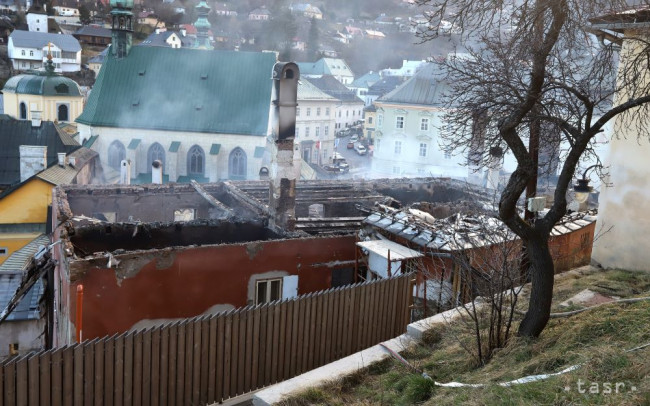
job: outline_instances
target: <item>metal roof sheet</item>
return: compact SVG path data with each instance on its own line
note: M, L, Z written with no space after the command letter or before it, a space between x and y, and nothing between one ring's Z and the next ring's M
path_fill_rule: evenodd
M37 48L41 49L46 46L51 42L63 51L72 52L77 52L81 50L81 47L77 39L68 34L55 34L40 32L17 30L15 30L11 33L10 38L13 42L14 46L24 48Z
M443 79L439 67L433 63L428 63L415 75L398 87L390 92L379 98L377 102L396 103L423 105L441 105L443 96L447 86Z
M44 287L41 279L38 279L22 299L12 313L10 313L6 320L9 321L35 320L40 319L40 307L39 303L44 291ZM22 280L23 272L4 272L0 274L0 309L4 310L20 285Z
M54 185L68 184L73 183L80 170L87 161L98 155L98 153L87 148L82 147L69 154L68 153L68 158L73 157L77 160L74 167L69 164L62 167L57 163L49 167L36 175L37 177Z
M374 253L384 258L388 258L390 252L390 261L396 261L413 258L423 257L424 255L417 251L410 249L392 241L384 240L374 240L370 241L357 242L356 245Z
M40 246L49 245L51 241L47 235L41 234L23 247L10 255L0 266L0 273L14 271L22 271L36 252L37 252Z
M155 47L133 47L126 58L116 59L109 51L82 115L77 118L77 122L95 126L150 129L159 130L266 136L269 130L268 121L270 116L272 88L272 70L276 60L276 53L267 52L209 51L194 49ZM139 100L136 106L132 100ZM204 106L196 110L197 105Z

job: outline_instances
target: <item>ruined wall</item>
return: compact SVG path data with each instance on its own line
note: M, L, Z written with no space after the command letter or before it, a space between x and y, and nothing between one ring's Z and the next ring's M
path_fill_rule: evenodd
M333 270L348 268L354 263L354 237L329 237L255 242L238 244L131 252L113 256L114 268L107 268L108 258L103 256L91 259L71 260L69 273L74 281L60 292L75 292L78 284L84 285L83 319L83 337L87 339L125 331L144 320L185 318L198 315L211 310L221 310L228 305L238 307L252 303L255 285L251 279L293 275L298 275L298 295L330 288ZM76 301L73 293L65 300L70 313L69 321L74 322ZM68 327L74 332L74 326L57 326L63 334ZM68 272L63 270L61 276Z

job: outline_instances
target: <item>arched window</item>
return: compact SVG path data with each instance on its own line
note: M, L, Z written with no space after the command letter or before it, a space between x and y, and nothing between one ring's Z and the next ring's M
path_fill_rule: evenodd
M67 121L69 120L68 111L68 107L66 104L62 104L58 106L57 117L58 121Z
M187 171L188 175L198 175L203 176L205 172L205 154L202 148L198 145L194 145L189 149L187 157Z
M148 151L147 168L147 172L151 172L151 169L153 161L158 160L162 163L164 169L165 159L165 153L164 148L160 144L156 142L150 146Z
M108 165L112 168L116 170L120 170L121 161L125 159L126 155L126 150L124 146L121 142L116 140L111 143L108 150Z
M229 160L229 179L246 179L247 169L247 157L245 153L241 148L237 147L230 153Z
M25 102L21 102L20 105L20 119L26 120L27 118L27 111Z

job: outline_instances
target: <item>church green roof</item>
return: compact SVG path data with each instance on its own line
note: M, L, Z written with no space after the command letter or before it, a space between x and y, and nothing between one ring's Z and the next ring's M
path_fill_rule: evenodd
M252 135L267 136L273 83L271 77L276 58L276 53L260 52L211 51L184 48L178 49L158 47L133 47L127 57L118 60L109 52L82 114L76 121L80 123L96 126L151 129L158 130Z
M3 89L3 92L49 96L81 96L80 90L78 84L73 80L63 76L38 71L33 73L17 75L7 80Z

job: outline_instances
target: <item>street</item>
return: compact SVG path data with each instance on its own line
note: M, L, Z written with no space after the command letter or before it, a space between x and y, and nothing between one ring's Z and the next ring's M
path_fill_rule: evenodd
M347 145L350 140L351 136L348 136L339 138L339 144L336 152L340 153L346 160L350 166L350 173L341 176L341 178L353 178L363 174L369 170L371 158L369 152L365 155L360 155L353 149L347 149Z

